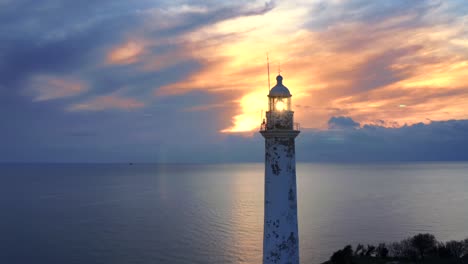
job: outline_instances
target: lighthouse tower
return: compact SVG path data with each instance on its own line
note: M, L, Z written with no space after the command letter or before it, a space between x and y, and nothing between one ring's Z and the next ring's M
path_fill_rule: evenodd
M270 91L268 96L269 100L269 109L266 113L266 120L262 124L260 132L265 139L265 185L264 218L263 263L266 264L299 264L299 249L297 211L297 202L295 156L295 139L300 132L297 125L293 122L293 116L294 112L291 109L291 95L289 89L282 84L283 77L279 75L276 77L277 83Z

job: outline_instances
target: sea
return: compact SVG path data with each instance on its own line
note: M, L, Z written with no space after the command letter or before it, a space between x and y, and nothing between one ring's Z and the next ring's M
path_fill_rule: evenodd
M0 263L9 264L71 264L170 263L177 264L262 263L264 179L264 165L260 163L239 164L132 164L0 164ZM319 163L301 163L297 164L298 210L301 263L320 263L329 259L332 253L348 244L374 244L397 241L419 233L433 233L439 241L468 239L468 163L454 163L331 164Z

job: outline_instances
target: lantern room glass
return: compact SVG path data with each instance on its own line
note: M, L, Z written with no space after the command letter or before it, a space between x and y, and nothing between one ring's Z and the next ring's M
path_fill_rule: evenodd
M284 111L291 111L291 97L269 97L269 111L279 112Z

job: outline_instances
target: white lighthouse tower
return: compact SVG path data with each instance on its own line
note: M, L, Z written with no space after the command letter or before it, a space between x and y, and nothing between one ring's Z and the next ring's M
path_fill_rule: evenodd
M260 132L265 139L265 186L264 219L263 264L299 264L299 243L297 213L296 170L295 165L295 139L300 132L294 122L293 117L294 113L291 109L291 95L289 90L282 83L283 79L281 75L276 76L277 84L269 91L269 111L266 112L266 120L262 124Z

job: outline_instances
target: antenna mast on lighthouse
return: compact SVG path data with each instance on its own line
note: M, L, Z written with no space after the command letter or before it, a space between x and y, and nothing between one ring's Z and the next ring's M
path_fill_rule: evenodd
M267 64L268 80L268 93L270 90L270 86L271 88L270 83L270 72L269 61L269 57L267 52Z

